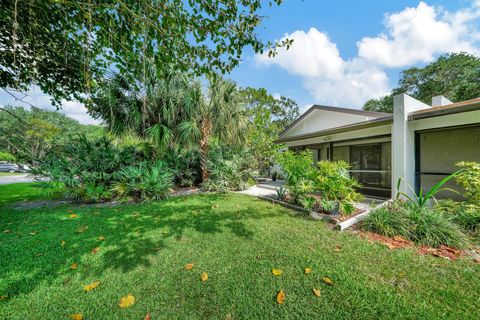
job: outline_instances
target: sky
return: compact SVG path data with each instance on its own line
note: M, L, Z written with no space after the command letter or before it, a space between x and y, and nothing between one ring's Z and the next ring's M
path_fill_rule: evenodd
M289 50L281 49L275 58L268 58L266 54L255 54L250 48L245 50L240 64L228 77L243 87L263 87L276 96L282 95L296 100L304 112L311 104L319 104L360 109L367 100L385 95L397 84L401 70L430 63L444 53L465 51L480 56L480 0L449 0L421 1L399 0L343 0L284 0L283 5L263 8L261 14L267 16L257 30L258 36L265 41L287 38L295 40ZM76 102L64 102L61 112L83 123L99 123L89 116L83 106ZM37 87L24 99L34 104L49 109L49 97L43 94ZM4 93L0 93L0 105L15 102Z

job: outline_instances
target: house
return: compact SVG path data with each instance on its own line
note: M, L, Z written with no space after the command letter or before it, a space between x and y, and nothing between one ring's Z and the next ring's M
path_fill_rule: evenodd
M351 164L351 175L362 184L361 192L367 195L388 198L395 194L399 177L405 182L399 186L400 191L412 194L410 187L418 191L420 187L428 189L442 179L456 170L455 164L461 161L480 161L480 98L457 103L453 103L442 96L432 97L432 105L428 105L405 94L394 96L393 114L373 112L343 108L314 105L282 132L277 142L286 144L291 149L298 151L307 149L311 151L313 162L324 159L335 160L344 160ZM455 187L454 182L450 181L446 186Z

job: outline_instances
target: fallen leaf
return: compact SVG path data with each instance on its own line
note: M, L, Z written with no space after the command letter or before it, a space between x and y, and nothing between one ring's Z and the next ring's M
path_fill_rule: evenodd
M65 246L66 244L67 243L63 240L61 240L61 246Z
M342 249L342 247L338 245L334 248L335 253L336 252L340 252Z
M193 263L189 263L185 265L185 269L188 270L189 270L193 269L194 265Z
M96 247L92 249L91 252L92 254L96 254L100 249L99 247Z
M0 297L0 301L4 301L8 299L8 296L6 295L1 295Z
M307 274L311 273L312 271L312 269L308 267L304 268L304 273Z
M333 286L334 284L334 283L330 278L326 277L324 277L323 280L324 283L328 285Z
M28 233L31 235L35 235L38 233L35 231L33 232Z
M73 263L70 267L70 269L74 270L78 268L78 267L77 263Z
M135 298L134 296L129 294L129 295L126 296L121 298L119 304L120 308L127 308L134 304L135 302Z
M93 212L94 215L99 215L101 213L99 212Z
M147 313L144 319L145 320L151 320L151 316L150 313Z
M272 274L275 276L280 276L282 273L283 272L279 269L274 269L276 268L272 269Z
M100 241L104 241L106 239L102 234L99 238L98 236L98 240Z
M318 289L314 288L312 290L315 296L320 297L321 293L322 292Z
M74 211L72 210L67 210L68 213L72 213Z
M472 261L475 263L480 264L480 258L477 258Z
M7 229L7 230L2 231L5 233L11 233L11 230Z
M68 216L70 217L69 218L73 219L78 217L78 215L76 214L72 214Z
M384 243L384 245L388 247L388 248L392 250L397 248L396 247L396 246L390 243Z
M96 288L100 285L100 281L96 281L88 285L86 285L84 286L84 290L87 291L87 292L92 290Z
M276 299L278 304L283 304L285 300L285 294L283 290L280 290L277 294Z
M204 282L208 280L208 273L204 272L202 272L201 276L201 280Z
M83 315L81 314L71 314L70 317L70 319L75 320L83 320Z
M77 232L80 233L81 233L85 232L88 228L88 226L80 226L82 227L78 228Z

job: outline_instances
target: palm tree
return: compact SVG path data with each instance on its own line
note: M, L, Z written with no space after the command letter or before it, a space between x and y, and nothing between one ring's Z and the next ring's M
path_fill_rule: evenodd
M242 105L238 88L233 81L225 80L219 75L210 75L208 89L204 92L200 81L183 75L175 74L168 74L162 77L150 76L140 90L117 74L100 86L98 91L93 95L91 102L88 106L90 112L94 117L103 119L107 127L116 135L131 133L154 142L157 147L157 154L171 150L181 148L198 150L200 157L200 166L202 181L208 180L208 162L210 145L215 140L221 143L235 145L244 141L248 119Z

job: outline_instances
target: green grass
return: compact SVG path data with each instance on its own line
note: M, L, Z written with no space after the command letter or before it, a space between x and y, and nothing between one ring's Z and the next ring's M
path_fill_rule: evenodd
M4 185L0 185L0 211L2 206L10 203L17 202L31 201L40 200L44 200L46 197L46 189L42 187L43 183L34 182L29 183L17 183Z
M4 172L0 172L0 177L3 176L13 176L20 175L23 173L14 173Z
M292 215L291 211L255 198L236 195L201 195L175 198L157 203L98 208L90 206L67 206L19 211L0 206L0 296L8 294L8 299L0 302L0 319L67 319L72 313L82 313L86 319L143 319L149 311L153 319L400 319L472 319L478 316L480 284L478 280L480 266L464 259L453 262L416 254L414 249L390 250L382 245L369 242L351 233L342 233L331 230L324 223ZM135 295L136 303L128 309L118 308L119 299L128 294ZM281 288L286 292L286 299L283 305L276 304L275 295ZM102 282L99 287L89 292L83 292L83 286L97 280ZM271 268L280 268L284 273L277 278L271 275ZM322 277L330 277L336 285L323 285ZM13 187L0 186L0 194L6 200L5 192ZM208 282L200 281L200 272L208 272ZM314 286L322 291L318 299L312 292ZM312 267L313 273L306 275L302 274L305 267ZM193 270L184 270L184 264L195 263ZM70 270L71 263L78 263L78 270ZM90 253L95 246L101 248L97 254ZM79 216L71 220L69 209ZM89 226L82 234L77 231L84 226ZM341 252L334 252L335 246L342 246ZM99 241L98 236L104 236L107 240Z

